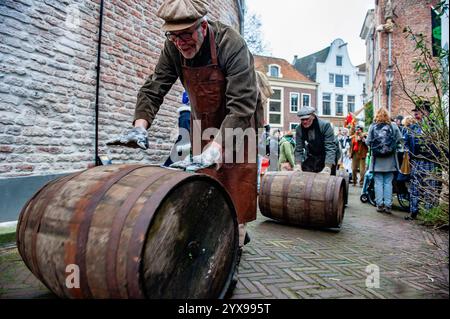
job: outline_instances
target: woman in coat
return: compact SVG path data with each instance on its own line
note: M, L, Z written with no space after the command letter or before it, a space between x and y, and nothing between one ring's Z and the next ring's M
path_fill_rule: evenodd
M392 206L392 184L394 175L399 169L396 153L399 143L402 142L402 135L397 125L391 122L388 112L385 108L379 108L376 113L374 123L370 126L367 138L365 143L371 148L372 156L372 160L370 164L369 171L373 173L375 184L375 196L377 212L384 212L390 214Z

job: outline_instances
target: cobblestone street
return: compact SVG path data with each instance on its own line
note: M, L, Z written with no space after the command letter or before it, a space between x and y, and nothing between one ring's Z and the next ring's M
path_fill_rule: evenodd
M342 228L339 232L307 229L283 225L259 215L257 220L249 225L251 241L244 251L240 267L240 278L233 298L276 298L313 298L317 299L326 298L448 298L448 232L436 231L404 220L405 213L396 211L391 215L377 214L374 208L359 201L360 188L350 187L351 193ZM55 298L52 294L31 274L21 260L15 247L10 245L0 248L0 298ZM366 289L367 265L377 265L380 271L380 288Z

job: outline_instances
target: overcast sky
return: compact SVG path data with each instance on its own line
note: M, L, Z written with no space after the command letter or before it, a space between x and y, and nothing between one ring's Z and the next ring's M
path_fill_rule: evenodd
M347 42L349 54L353 65L359 65L365 61L365 45L363 40L358 38L368 9L374 8L375 0L246 0L247 10L260 15L262 24L262 35L271 50L272 56L286 59L290 64L296 53L300 58L325 48L336 38L340 38Z

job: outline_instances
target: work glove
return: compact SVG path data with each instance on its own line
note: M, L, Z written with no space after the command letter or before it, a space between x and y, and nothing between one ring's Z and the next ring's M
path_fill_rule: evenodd
M302 172L302 169L300 164L296 164L294 167L294 171Z
M331 168L329 166L325 166L324 169L319 173L322 174L326 174L330 175L331 173Z
M176 148L177 153L179 154L185 152L190 151L191 145L190 143L182 145L177 145Z
M183 169L187 171L197 171L197 170L210 167L221 162L221 148L214 145L209 146L204 152L199 155L193 156L191 161L189 156L184 159L184 160L176 162L170 165L170 167L175 168L179 168Z
M140 148L144 150L147 150L149 146L148 139L148 133L146 129L142 127L134 127L127 130L121 135L116 138L111 140L106 143L106 145L122 145L127 147L136 148Z

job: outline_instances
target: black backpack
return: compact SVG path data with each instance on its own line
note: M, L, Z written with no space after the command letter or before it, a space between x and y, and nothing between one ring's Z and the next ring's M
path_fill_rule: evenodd
M396 148L396 143L394 137L394 130L391 124L383 123L377 123L372 131L372 137L371 148L372 154L376 157L386 157L391 155L395 152Z

